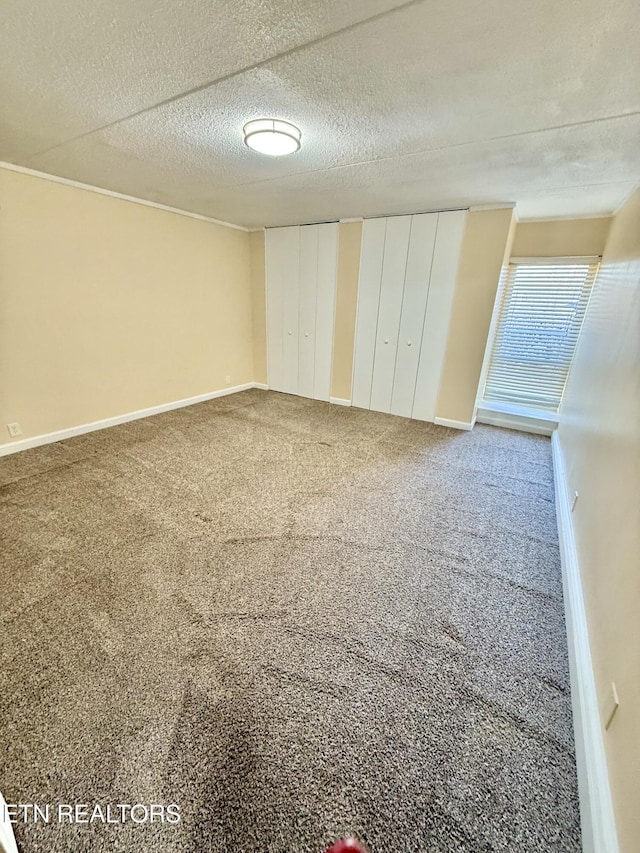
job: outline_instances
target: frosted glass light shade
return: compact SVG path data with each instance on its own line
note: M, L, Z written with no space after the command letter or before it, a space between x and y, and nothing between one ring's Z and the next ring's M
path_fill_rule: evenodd
M299 150L301 143L301 131L294 125L286 121L273 119L257 119L249 122L244 126L243 131L245 144L250 148L260 153L272 156L280 156L290 154Z

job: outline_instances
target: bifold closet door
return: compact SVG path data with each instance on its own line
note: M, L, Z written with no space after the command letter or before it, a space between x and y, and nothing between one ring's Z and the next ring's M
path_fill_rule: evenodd
M445 357L458 269L466 223L467 210L439 213L436 239L434 249L424 327L415 390L412 418L434 422Z
M267 228L265 239L265 269L267 304L267 342L269 387L274 390L294 394L298 394L298 361L299 285L300 227Z
M313 397L318 400L329 401L331 393L334 330L337 281L337 268L339 229L338 222L312 226L317 230L318 236L317 288L316 303L314 386Z
M406 417L412 417L414 397L429 288L431 271L438 221L438 213L415 215L411 217L411 228L405 275L400 326L394 373L394 380L390 411L394 414Z
M352 405L433 422L443 366L459 259L466 220L466 210L365 220L363 228L352 389Z
M358 292L356 327L352 384L352 406L370 409L378 312L387 222L386 218L364 220L362 234L361 257Z
M300 227L299 316L299 340L298 395L325 401L330 400L337 268L338 222Z
M265 238L266 266L268 379L270 389L327 401L330 397L337 267L338 223L267 229Z
M388 218L384 246L384 254L382 266L371 394L369 409L389 413L391 405L404 285L411 228L411 215Z
M299 330L298 353L298 394L302 396L312 398L314 394L316 325L316 305L318 286L318 229L314 226L304 226L299 228L300 234L299 288Z

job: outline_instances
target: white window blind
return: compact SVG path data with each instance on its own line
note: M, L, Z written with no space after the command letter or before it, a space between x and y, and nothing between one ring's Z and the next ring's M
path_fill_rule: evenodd
M516 259L509 265L503 287L496 332L491 353L483 397L486 402L556 413L560 404L594 280L598 269L599 258Z

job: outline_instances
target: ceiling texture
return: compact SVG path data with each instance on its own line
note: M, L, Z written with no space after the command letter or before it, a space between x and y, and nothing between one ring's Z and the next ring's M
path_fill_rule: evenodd
M516 203L520 219L611 214L640 180L640 4L635 0L278 0L17 0L2 0L0 27L0 160L249 227L254 227L460 207ZM288 119L302 129L302 150L286 158L267 158L244 147L242 124L259 116Z

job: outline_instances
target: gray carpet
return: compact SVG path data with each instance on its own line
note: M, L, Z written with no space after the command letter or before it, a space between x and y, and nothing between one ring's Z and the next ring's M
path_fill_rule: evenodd
M365 839L373 853L578 852L580 841L566 647L549 440L479 425L469 434L399 418L267 392L251 391L0 459L0 524L3 558L1 737L0 791L14 803L179 804L181 823L16 824L16 835L22 852L144 851L151 853L318 853L344 833Z

